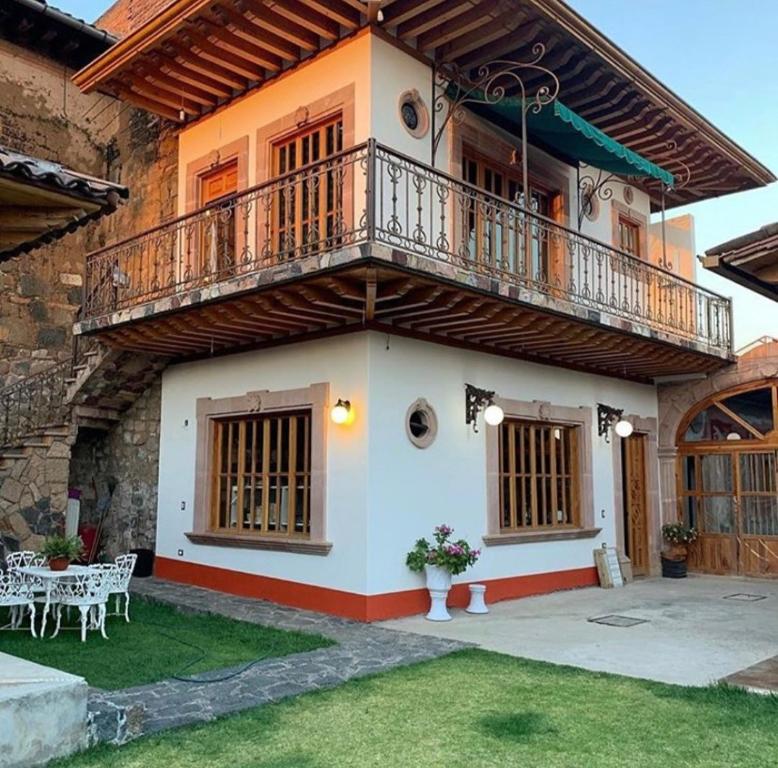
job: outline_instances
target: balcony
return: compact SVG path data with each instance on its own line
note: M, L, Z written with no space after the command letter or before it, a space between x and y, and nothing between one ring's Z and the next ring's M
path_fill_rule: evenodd
M716 370L731 361L731 308L729 300L653 265L370 141L329 158L276 178L88 256L83 310L75 332L95 335L114 346L188 358L365 328L369 328L643 381L666 375Z

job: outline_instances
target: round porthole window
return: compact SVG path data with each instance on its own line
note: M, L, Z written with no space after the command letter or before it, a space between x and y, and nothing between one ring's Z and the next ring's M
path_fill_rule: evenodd
M399 101L399 114L402 125L414 138L423 138L426 134L429 128L430 123L428 110L418 91L414 90L410 90L401 94Z
M411 443L418 448L424 449L431 445L436 436L438 426L436 413L426 400L420 399L413 402L406 413L406 433Z

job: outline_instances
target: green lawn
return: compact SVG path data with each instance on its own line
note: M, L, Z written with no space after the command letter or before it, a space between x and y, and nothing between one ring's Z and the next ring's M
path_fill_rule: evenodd
M62 630L57 638L50 637L53 626L49 623L46 639L35 639L27 632L0 632L0 651L85 677L89 684L104 689L122 688L156 681L170 677L184 670L186 675L227 667L262 658L282 656L332 645L331 641L319 636L264 627L205 614L182 613L169 606L133 597L130 607L131 623L127 624L122 617L108 617L106 628L109 639L104 641L98 632L89 632L86 643L80 643L80 632ZM75 610L71 624L75 625L78 612ZM8 619L0 614L0 626Z
M310 694L204 725L173 731L119 748L101 748L58 763L58 768L144 768L158 765L173 768L328 768L336 767L469 768L517 766L523 768L635 768L682 767L759 768L776 763L778 700L724 688L695 689L670 686L543 664L470 649L448 657L347 684L330 691Z

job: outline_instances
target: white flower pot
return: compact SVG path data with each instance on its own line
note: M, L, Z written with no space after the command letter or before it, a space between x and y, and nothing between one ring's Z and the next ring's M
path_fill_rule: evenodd
M432 565L427 565L425 568L427 587L430 595L431 607L425 618L431 621L448 621L452 618L448 612L446 607L447 595L451 588L452 576L446 569Z

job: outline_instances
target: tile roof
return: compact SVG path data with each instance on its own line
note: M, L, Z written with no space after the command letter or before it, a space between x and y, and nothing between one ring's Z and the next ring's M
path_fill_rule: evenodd
M52 222L42 225L39 231L30 231L29 236L16 242L9 242L6 248L0 248L0 261L49 243L88 223L114 211L121 201L129 197L129 191L127 187L72 170L60 164L23 154L0 145L0 183L4 180L24 184L27 189L60 194L73 200L73 208L63 208L61 215L58 208L50 208L50 199L42 201L42 206L47 208Z

